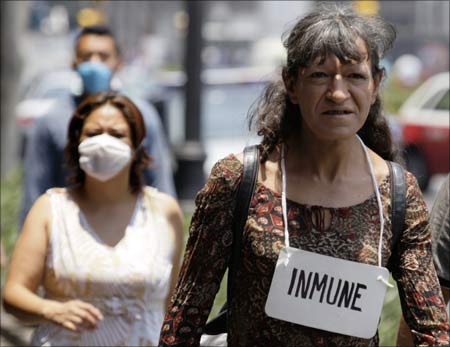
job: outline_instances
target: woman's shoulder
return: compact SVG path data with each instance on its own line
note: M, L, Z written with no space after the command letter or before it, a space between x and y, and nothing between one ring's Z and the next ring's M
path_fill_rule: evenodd
M180 206L176 198L166 193L160 191L156 188L149 186L144 186L143 189L143 194L148 200L152 202L152 206L157 206L160 211L164 211L167 215L178 214L181 210Z
M48 199L49 203L52 207L65 208L69 206L68 208L71 209L74 203L78 207L77 188L54 187L49 189L42 195Z
M38 197L34 203L30 211L30 212L33 210L40 210L44 211L49 210L51 203L51 195L55 193L53 193L48 190L46 192Z
M68 188L54 187L46 190L46 192L39 196L36 200L33 206L37 206L35 207L41 209L46 209L50 207L51 203L53 197L66 196L67 196L68 192Z
M405 180L407 193L407 197L411 198L413 197L416 199L423 199L423 194L418 182L417 178L415 177L413 173L412 173L406 169L404 169Z
M243 171L243 166L238 157L240 155L230 154L214 163L208 178L202 190L200 191L201 195L210 195L212 194L220 196L226 194L234 192L238 185Z
M217 161L212 168L210 174L209 179L215 179L220 178L224 179L228 181L233 181L237 179L242 173L243 165L242 163L243 159L243 155L241 152L236 154L230 154L223 158Z
M43 196L47 196L48 198L52 196L67 196L67 194L69 194L71 190L70 188L58 187L54 187L46 190L46 191L43 195Z
M170 195L166 193L160 191L156 188L151 186L144 186L142 189L143 195L148 198L161 204L164 206L178 206L178 203L176 199Z
M404 180L406 186L407 194L422 194L422 192L419 186L417 178L416 178L412 172L411 172L402 164L396 163L401 166L403 172ZM388 175L391 175L390 171ZM392 180L392 177L389 179Z
M161 192L155 188L146 185L143 189L144 196L147 197L147 202L149 203L152 210L157 211L163 216L171 223L176 223L183 220L183 213L179 204L177 200L169 194Z
M43 194L38 197L32 206L25 219L22 227L22 231L30 229L37 229L37 225L43 225L45 226L50 224L51 218L52 205L51 198L51 194L56 194L50 189Z

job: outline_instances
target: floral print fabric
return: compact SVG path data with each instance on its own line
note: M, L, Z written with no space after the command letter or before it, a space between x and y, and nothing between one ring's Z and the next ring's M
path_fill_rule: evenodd
M192 219L183 265L173 297L161 331L160 346L198 346L201 334L228 263L232 250L232 225L235 195L242 176L242 164L235 156L231 155L216 164L205 186L196 197L196 210ZM229 305L230 315L228 341L228 346L378 346L378 334L371 339L364 339L332 333L275 319L267 316L264 309L279 251L284 245L284 232L280 195L257 182L250 206L248 219L243 232L241 265L237 275L233 300ZM442 296L432 262L431 251L431 239L427 221L428 212L415 178L407 171L407 207L404 230L395 253L391 255L390 177L386 177L379 187L384 211L385 225L382 249L382 261L392 272L398 284L400 297L405 317L411 328L417 344L423 346L447 345L449 340L448 331L449 327ZM341 208L328 208L301 204L288 200L287 205L290 240L291 246L329 256L376 265L379 237L379 216L375 193L365 201L353 206ZM323 219L325 212L332 217L328 227L324 225Z

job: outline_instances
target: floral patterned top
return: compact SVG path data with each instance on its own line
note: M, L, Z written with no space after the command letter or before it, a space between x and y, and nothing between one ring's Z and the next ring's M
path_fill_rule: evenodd
M232 251L232 225L235 195L242 176L243 168L241 162L232 154L215 165L205 186L196 196L196 210L193 216L183 264L175 291L161 331L160 346L197 346ZM258 182L251 203L247 222L243 232L241 264L235 283L235 292L231 303L228 342L228 346L378 346L378 333L371 339L364 339L328 332L275 319L266 315L264 308L279 252L284 245L284 234L281 201L280 195ZM390 177L386 177L379 186L385 217L385 226L382 249L383 266L388 266L397 282L405 318L412 330L416 344L422 346L448 345L449 341L449 327L444 303L431 257L431 238L428 226L428 211L414 176L406 172L407 206L404 232L400 239L397 254L391 256ZM379 235L379 216L375 193L363 202L349 207L331 208L301 204L288 200L287 205L290 241L290 246L334 257L376 265ZM325 209L331 213L331 225L326 230L320 222Z

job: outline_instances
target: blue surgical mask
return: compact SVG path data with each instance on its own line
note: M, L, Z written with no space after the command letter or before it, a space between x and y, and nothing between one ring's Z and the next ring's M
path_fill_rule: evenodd
M94 62L88 61L80 64L76 67L76 71L78 72L81 77L83 84L83 88L84 92L88 94L92 94L104 91L110 89L110 83L112 76L112 70L106 65L100 62Z

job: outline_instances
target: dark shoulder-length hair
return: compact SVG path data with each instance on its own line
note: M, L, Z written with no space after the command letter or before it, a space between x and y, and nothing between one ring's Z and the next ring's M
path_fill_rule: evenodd
M88 96L78 107L70 120L68 132L68 140L65 149L65 164L69 174L67 182L70 186L78 186L83 184L85 180L85 172L80 168L79 161L79 153L78 148L83 126L86 119L95 109L107 104L111 105L121 111L129 126L131 131L132 146L135 152L130 170L130 179L129 184L131 192L137 192L141 190L144 184L143 175L143 169L149 166L151 158L146 152L142 144L146 134L146 127L141 113L138 108L128 97L113 91L108 91Z
M371 70L373 78L384 72L379 62L391 47L396 37L396 31L394 27L377 16L369 16L358 14L348 6L333 4L321 4L312 12L297 22L290 32L284 35L283 43L287 51L287 61L282 70L283 78L291 78L296 81L298 70L309 66L317 59L324 60L328 54L333 54L343 63L354 61L360 62L368 57L361 55L357 45L357 38L362 39L366 46L370 61L372 66ZM268 84L261 96L254 104L249 111L249 127L255 129L258 135L262 136L261 147L261 160L263 163L278 144L285 143L293 133L299 133L301 126L301 115L298 105L292 104L287 94L283 81L279 80ZM396 160L397 156L386 119L382 114L381 98L377 96L375 103L371 106L367 120L358 133L366 145L386 160Z

